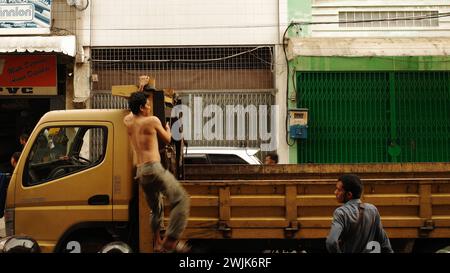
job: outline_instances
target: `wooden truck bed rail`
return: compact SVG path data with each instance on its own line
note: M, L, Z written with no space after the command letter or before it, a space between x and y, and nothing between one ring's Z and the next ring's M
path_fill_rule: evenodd
M363 201L372 203L378 207L384 227L390 238L412 239L417 238L450 238L450 163L408 163L404 164L316 164L260 166L239 165L191 166L184 168L185 180L180 181L190 194L191 206L188 225L182 237L189 239L324 239L328 234L334 209L338 206L334 194L337 178L344 173L355 173L362 178L364 185ZM151 243L148 217L144 216L150 213L140 190L140 233L142 237L140 248L142 252L151 251ZM165 225L167 225L169 210L166 206Z
M262 181L241 181L237 180L206 182L202 181L194 181L184 182L184 186L190 194L191 200L191 213L185 238L242 238L298 238L325 238L329 230L334 209L339 205L336 201L334 194L335 181L326 180ZM364 179L365 189L363 201L375 204L378 208L382 217L382 221L390 238L409 238L430 237L437 238L450 237L450 179L444 178L433 178L431 179L385 179L381 180L373 179Z
M187 229L184 234L184 238L214 238L218 239L229 238L241 239L248 238L291 238L302 239L325 238L329 230L334 209L338 206L334 194L335 185L340 173L355 173L362 177L364 188L363 201L375 204L378 208L388 235L392 238L450 238L450 164L446 163L409 163L407 164L378 164L310 165L242 166L216 166L209 168L194 166L186 169L187 180L181 181L191 196L191 213Z

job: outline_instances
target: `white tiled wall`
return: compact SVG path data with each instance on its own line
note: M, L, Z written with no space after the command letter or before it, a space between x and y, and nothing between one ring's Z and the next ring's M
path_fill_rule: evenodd
M106 45L110 46L151 45L203 45L226 44L269 44L278 42L278 18L279 10L277 0L191 0L134 0L130 1L118 0L96 0L91 2L92 7L92 46L99 46Z

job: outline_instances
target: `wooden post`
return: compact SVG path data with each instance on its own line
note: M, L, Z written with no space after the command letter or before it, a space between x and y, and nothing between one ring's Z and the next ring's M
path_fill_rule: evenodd
M432 220L432 206L431 193L432 189L431 184L420 184L419 188L420 200L420 217L423 221L422 227L419 228L419 236L422 237L429 237L430 233L434 230L434 224Z
M230 238L231 236L231 229L229 228L229 224L231 217L231 205L230 188L228 187L222 187L220 188L219 189L219 228L223 233L223 237L226 238Z
M287 185L286 188L286 218L288 222L298 221L297 220L297 215L298 215L296 198L297 196L297 186L295 185Z
M432 218L432 213L431 192L431 185L429 184L420 184L419 188L420 202L420 218L427 220Z
M285 228L285 237L288 238L293 238L297 232L298 230L298 223L297 219L298 215L297 202L297 186L295 185L288 185L286 186L285 195L285 212L286 212L285 216L289 226Z
M230 204L231 206L230 197L230 188L228 187L221 187L219 190L219 207L220 209L219 214L219 220L224 221L228 222L230 220L231 216L231 209Z

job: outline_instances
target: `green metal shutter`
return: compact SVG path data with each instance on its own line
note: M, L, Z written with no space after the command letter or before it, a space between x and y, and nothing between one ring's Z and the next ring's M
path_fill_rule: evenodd
M309 108L309 117L308 140L299 140L298 151L299 163L360 163L383 162L427 162L450 161L450 114L450 91L449 72L297 72L298 107Z
M398 140L401 151L398 160L400 162L446 162L450 161L450 72L397 72L395 75L395 86L396 92Z

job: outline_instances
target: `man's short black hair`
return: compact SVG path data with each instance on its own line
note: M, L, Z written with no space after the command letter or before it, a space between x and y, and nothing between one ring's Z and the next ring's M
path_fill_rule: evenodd
M140 108L141 106L144 107L147 101L148 95L143 92L139 91L131 94L128 102L130 110L131 110L134 115L138 115L140 112Z
M13 158L16 163L20 157L21 153L22 152L15 152L12 154L12 158Z
M274 152L270 153L269 152L266 156L266 157L270 157L275 163L278 163L279 159L278 154Z
M22 133L19 137L19 139L21 139L25 141L28 141L29 135L26 133Z
M359 199L360 198L363 191L363 186L361 181L359 177L353 174L345 174L341 176L340 176L338 180L339 181L341 181L343 185L343 189L347 192L351 192L353 197L351 198L355 199Z

